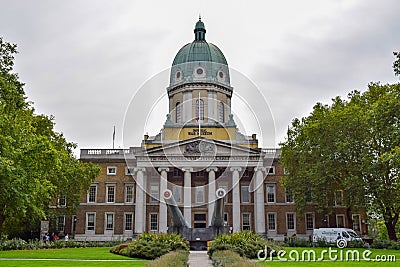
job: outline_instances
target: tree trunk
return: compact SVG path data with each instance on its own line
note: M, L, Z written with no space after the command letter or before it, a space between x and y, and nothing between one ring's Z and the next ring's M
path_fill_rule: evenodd
M6 216L4 215L0 215L0 238L2 235L2 230L3 224L6 218Z
M389 239L392 240L396 241L397 239L395 228L395 226L392 221L386 222L385 220L385 224L387 229Z

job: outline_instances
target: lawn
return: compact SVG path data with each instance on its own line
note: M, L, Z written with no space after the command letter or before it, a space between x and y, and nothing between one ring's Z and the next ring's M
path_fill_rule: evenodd
M280 261L275 256L271 262L269 257L266 262L262 262L261 265L273 267L278 266L297 266L301 267L303 266L307 267L334 266L358 267L359 266L376 267L397 266L399 265L398 261L400 258L400 250L391 250L369 249L372 253L370 254L365 254L365 258L370 260L363 260L363 253L367 253L365 249L345 249L331 248L331 259L329 256L329 248L296 248L286 247L286 254L282 257L288 261ZM305 250L313 250L316 256L312 258L319 259L322 254L323 261L309 261L309 253ZM395 261L376 261L377 258L395 259ZM359 261L355 260L357 253L359 256ZM346 261L346 253L347 257L350 261ZM296 260L291 262L291 258ZM332 260L336 257L336 261ZM322 250L328 250L325 252Z
M113 266L118 265L119 267L128 266L142 266L148 262L148 261L140 259L131 258L113 254L109 252L109 248L105 247L98 248L68 248L60 249L26 250L0 251L0 266L80 266Z

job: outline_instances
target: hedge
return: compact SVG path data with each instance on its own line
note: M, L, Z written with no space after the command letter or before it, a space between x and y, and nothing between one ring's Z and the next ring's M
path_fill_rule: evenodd
M250 260L246 258L240 257L240 255L234 252L230 251L217 251L212 254L211 260L212 259L213 266L218 267L259 267L260 265L256 262Z
M173 251L166 254L156 259L145 265L145 267L186 267L187 265L188 258L189 252L180 250L178 251Z

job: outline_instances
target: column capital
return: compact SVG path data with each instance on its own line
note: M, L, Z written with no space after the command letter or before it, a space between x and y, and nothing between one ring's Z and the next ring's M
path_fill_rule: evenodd
M140 172L138 171L145 172L146 170L146 168L142 167L136 167L138 168L134 168L134 172Z
M185 172L193 172L193 168L182 168L182 171Z
M239 172L243 169L241 167L231 167L230 170L232 172L237 171Z
M211 167L206 169L207 172L214 171L214 172L218 171L218 168L216 167Z
M266 168L264 167L255 167L254 170L255 172L262 171L260 172L265 172L266 170Z
M165 171L165 172L169 172L169 168L167 167L162 167L158 168L159 173L160 172Z

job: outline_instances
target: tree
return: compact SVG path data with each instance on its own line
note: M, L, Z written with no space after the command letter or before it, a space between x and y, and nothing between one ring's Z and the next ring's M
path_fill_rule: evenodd
M384 85L377 83L370 83L367 91L362 94L356 91L350 93L346 101L338 97L334 99L331 105L316 104L310 116L300 119L295 119L288 130L286 142L281 143L282 149L281 162L289 173L283 182L288 189L293 192L299 211L303 211L306 203L305 198L305 192L311 187L313 199L320 211L330 212L335 199L335 192L343 190L344 204L348 209L348 218L351 223L351 211L365 209L369 212L379 215L385 222L389 238L395 241L396 237L395 226L399 220L400 208L400 113L400 84Z
M393 68L396 76L399 76L400 74L400 52L393 52L393 53L396 58L396 59L393 64Z
M49 208L51 201L61 196L66 197L67 204L66 211L70 213L77 207L82 192L88 189L89 185L98 174L100 170L95 165L81 162L74 157L72 150L77 145L67 141L61 133L54 132L54 120L53 116L35 115L32 103L27 101L23 88L24 84L19 82L17 73L12 73L14 61L14 55L17 51L15 45L5 42L0 37L0 235L2 234L3 224L8 220L20 221L45 219L51 212Z

